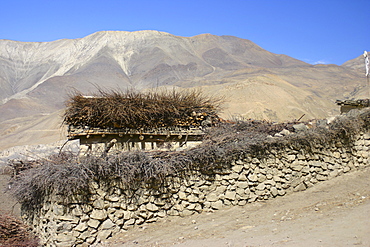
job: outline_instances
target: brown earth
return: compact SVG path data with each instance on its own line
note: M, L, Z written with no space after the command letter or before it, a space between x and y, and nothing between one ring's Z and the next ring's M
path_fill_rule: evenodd
M304 191L294 193L267 201L252 203L242 207L237 206L213 212L208 212L184 218L176 217L169 217L160 222L144 225L131 229L97 246L102 247L137 246L190 246L194 247L209 246L217 247L230 246L236 247L241 246L339 246L370 246L370 167L363 170L350 173L316 185Z

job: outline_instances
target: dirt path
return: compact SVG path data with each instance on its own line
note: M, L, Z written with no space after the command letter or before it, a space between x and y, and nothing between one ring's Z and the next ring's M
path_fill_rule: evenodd
M189 246L196 247L211 246L215 247L232 246L354 246L370 246L370 167L361 171L354 172L322 183L305 191L295 193L279 198L264 202L253 203L242 207L235 207L212 212L204 213L184 218L169 217L163 221L134 228L115 237L100 245L106 247L131 246Z

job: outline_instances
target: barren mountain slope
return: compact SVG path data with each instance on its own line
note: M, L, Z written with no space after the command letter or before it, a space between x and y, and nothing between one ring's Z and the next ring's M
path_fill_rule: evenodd
M47 144L55 142L61 140L65 140L67 134L66 127L61 126L63 110L59 110L50 114L40 114L27 117L22 117L9 120L1 122L0 135L0 150L7 149L11 147L16 146L38 144Z
M361 71L361 73L365 73L365 63L364 56L362 55L359 56L346 62L341 65L344 67L346 67L354 69Z
M63 108L69 93L76 89L87 94L97 91L97 87L115 89L135 88L139 90L158 87L203 88L206 93L225 95L227 101L224 107L223 117L232 117L237 114L245 117L260 118L274 121L291 120L305 114L307 118L322 118L336 113L335 99L356 96L363 86L363 79L359 71L347 66L326 65L314 66L284 55L275 54L265 50L248 40L230 36L219 36L204 34L188 38L175 36L167 33L154 31L124 32L97 32L81 39L38 43L32 43L0 40L0 119L0 133L3 133L2 139L8 139L9 129L14 129L13 133L22 130L13 128L10 123L22 123L22 127L33 129L36 124L33 119L37 119L40 114L49 115ZM18 145L18 140L14 139L13 145ZM31 120L23 122L26 118Z
M304 114L304 120L316 118L325 118L331 109L333 103L329 100L320 98L316 95L308 90L304 90L289 83L276 75L267 73L259 75L258 74L246 76L238 75L228 78L228 83L216 85L208 85L200 87L202 91L207 92L211 95L223 95L225 99L221 116L227 119L239 118L244 119L252 118L253 119L262 119L270 121L292 120L300 118ZM316 103L321 107L314 107Z
M201 77L217 70L234 70L249 67L275 67L305 65L305 63L283 55L277 55L264 50L250 41L228 36L201 35L189 38L178 37L167 33L154 31L141 31L137 32L99 32L81 39L71 40L60 40L52 42L36 43L19 42L6 40L0 40L0 57L1 67L0 74L2 79L0 99L4 99L17 94L23 95L48 79L57 76L63 76L77 74L91 65L104 64L121 67L117 73L126 74L131 82L145 87L171 84L189 77ZM102 71L101 69L95 67L95 71ZM102 57L110 61L102 61Z

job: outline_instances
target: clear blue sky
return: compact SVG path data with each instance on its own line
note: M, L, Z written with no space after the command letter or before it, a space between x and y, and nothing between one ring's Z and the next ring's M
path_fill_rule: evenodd
M334 63L339 65L362 54L364 50L370 50L370 0L129 0L0 0L0 39L6 39L31 42L51 41L66 38L70 39L81 38L98 31L111 30L127 31L148 30L155 30L164 31L175 35L188 37L204 33L210 33L216 35L231 35L250 40L268 51L280 54L285 54L309 63Z

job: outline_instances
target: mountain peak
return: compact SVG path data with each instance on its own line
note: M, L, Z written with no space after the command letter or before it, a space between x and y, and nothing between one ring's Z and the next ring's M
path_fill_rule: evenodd
M114 38L131 37L140 38L144 38L150 36L175 36L166 32L165 32L153 30L149 30L131 31L111 31L107 30L109 31L99 31L91 34L85 37L83 37L88 39L93 37L94 38L105 37Z
M305 65L301 61L288 57L283 57L269 52L250 41L230 36L218 36L210 34L203 34L188 38L173 35L166 32L152 30L132 31L100 31L79 39L70 40L66 39L51 42L31 43L15 42L0 42L1 65L8 69L0 70L0 78L7 78L0 81L0 86L3 90L0 95L0 100L24 96L46 81L57 76L65 76L80 73L82 68L87 71L87 67L93 65L95 70L107 61L115 68L121 68L119 72L125 80L139 87L150 87L154 85L175 85L181 81L197 77L209 76L224 71L236 70L249 67L280 67L292 64L299 65Z

